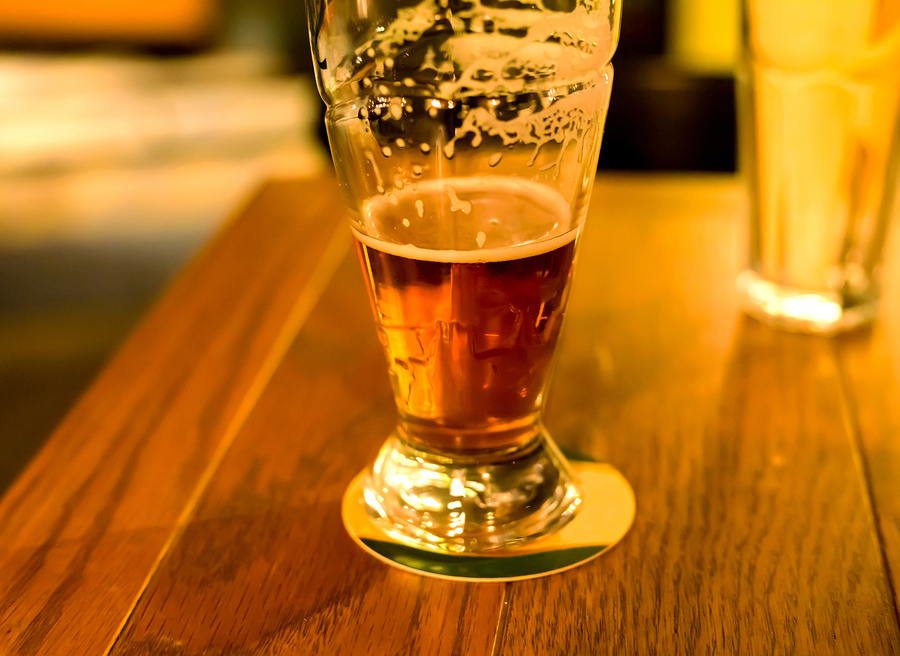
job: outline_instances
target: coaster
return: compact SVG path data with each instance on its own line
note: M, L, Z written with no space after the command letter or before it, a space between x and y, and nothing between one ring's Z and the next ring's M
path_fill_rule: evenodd
M456 581L515 581L541 577L573 568L595 558L621 540L633 523L635 512L635 497L626 479L615 469L608 464L571 460L569 464L582 485L584 503L575 517L558 532L521 546L478 555L458 555L417 549L396 541L383 533L367 514L362 492L363 471L352 481L343 498L342 509L344 524L351 537L361 548L385 563L411 573Z

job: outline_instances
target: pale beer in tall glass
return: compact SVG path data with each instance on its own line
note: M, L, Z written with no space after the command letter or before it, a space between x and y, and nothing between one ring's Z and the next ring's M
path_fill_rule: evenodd
M741 147L745 174L750 182L750 265L738 280L748 311L765 321L786 328L827 333L863 325L875 316L880 291L879 268L897 186L898 161L900 157L900 0L744 0L746 32L741 85Z

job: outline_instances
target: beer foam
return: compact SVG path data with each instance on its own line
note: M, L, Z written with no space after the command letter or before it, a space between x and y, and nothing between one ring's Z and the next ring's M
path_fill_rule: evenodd
M363 204L360 225L352 225L356 239L373 248L397 256L435 262L468 263L506 261L542 254L572 241L578 232L573 226L570 205L558 191L546 185L523 179L500 176L478 176L426 181L396 192L397 202L391 202L382 196L372 197Z
M574 229L564 234L539 241L498 248L471 250L444 250L424 249L408 244L400 244L374 239L358 231L354 225L352 231L356 239L370 248L395 256L423 261L460 264L474 264L517 260L544 254L564 246L576 238L578 230Z

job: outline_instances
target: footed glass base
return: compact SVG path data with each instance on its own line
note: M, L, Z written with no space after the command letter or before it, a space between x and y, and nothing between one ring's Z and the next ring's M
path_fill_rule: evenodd
M389 537L416 548L449 553L476 553L518 546L558 530L574 517L581 503L580 488L567 463L548 436L541 435L525 448L512 454L499 454L493 458L480 454L476 458L455 455L451 458L412 447L395 434L387 440L363 482L363 493L366 511L373 522Z
M747 313L765 323L781 329L826 335L854 329L869 323L876 317L878 306L877 296L849 299L836 292L812 292L767 281L754 271L746 270L738 276L737 285L744 309Z

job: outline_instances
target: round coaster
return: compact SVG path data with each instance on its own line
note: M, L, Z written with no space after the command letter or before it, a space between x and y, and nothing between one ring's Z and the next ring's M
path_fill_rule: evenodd
M352 481L343 498L342 511L344 524L352 539L366 551L385 563L416 574L459 581L513 581L540 577L570 569L593 559L621 540L633 523L635 511L635 497L626 479L608 464L570 460L570 465L582 485L584 503L575 517L558 532L522 546L478 555L458 555L417 549L397 541L383 533L366 511L362 491L363 471Z

